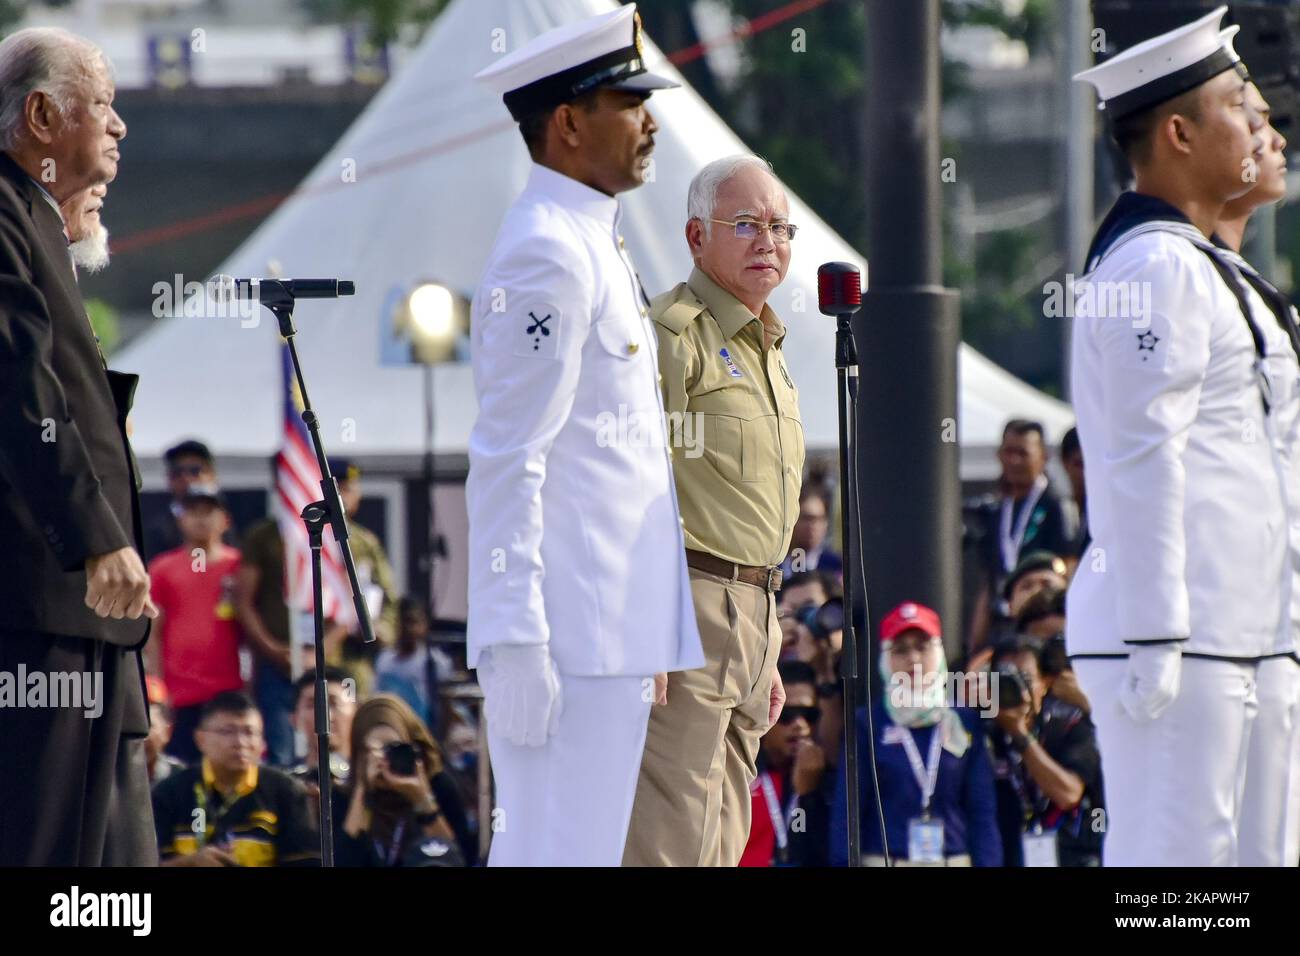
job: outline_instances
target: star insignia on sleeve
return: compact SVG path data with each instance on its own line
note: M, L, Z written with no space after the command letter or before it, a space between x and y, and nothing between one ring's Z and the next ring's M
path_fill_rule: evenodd
M1138 335L1138 353L1154 353L1156 345L1161 339L1148 330ZM1142 354L1142 360L1147 362L1148 356Z

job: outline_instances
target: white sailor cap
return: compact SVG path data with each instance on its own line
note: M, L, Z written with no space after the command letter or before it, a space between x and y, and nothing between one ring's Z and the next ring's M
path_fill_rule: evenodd
M1229 8L1223 5L1198 20L1145 41L1119 53L1103 63L1075 75L1074 79L1093 83L1103 108L1113 121L1168 101L1196 87L1229 69L1236 69L1244 78L1246 71L1233 47L1233 38L1239 30L1238 25L1220 29L1220 21Z
M644 62L640 18L633 3L616 10L547 31L477 74L474 78L487 83L499 92L516 122L532 113L559 105L598 87L644 92L679 87L678 82L647 72Z

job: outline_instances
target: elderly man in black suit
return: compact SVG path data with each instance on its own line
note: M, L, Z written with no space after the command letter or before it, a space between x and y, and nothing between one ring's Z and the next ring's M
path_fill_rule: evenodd
M65 865L142 864L156 858L143 752L148 721L139 651L156 610L149 599L149 579L140 557L139 480L124 428L137 377L107 370L80 296L60 204L115 177L125 125L112 107L114 86L108 61L94 45L62 30L19 30L0 43L0 865Z

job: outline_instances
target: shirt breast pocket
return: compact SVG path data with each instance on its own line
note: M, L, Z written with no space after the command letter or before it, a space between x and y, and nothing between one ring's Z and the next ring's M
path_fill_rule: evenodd
M649 371L649 365L654 363L654 352L645 339L645 331L614 318L606 318L594 323L592 332L598 347L591 352L597 383L596 390L602 410L618 415L620 407L630 410L659 410L653 388L654 377Z
M751 396L728 389L701 396L692 397L688 404L688 413L699 415L703 434L703 454L724 479L734 483L759 481L762 477L760 466L766 434L776 429L776 417L760 415ZM774 436L770 436L769 445L775 442Z
M806 455L805 437L801 419L786 412L781 418L782 437L784 456L790 467L794 469L796 483L800 480Z

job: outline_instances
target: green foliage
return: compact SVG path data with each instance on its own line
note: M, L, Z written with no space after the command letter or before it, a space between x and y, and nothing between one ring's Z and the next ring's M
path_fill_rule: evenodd
M99 339L100 348L106 357L114 353L120 341L120 327L116 310L102 299L92 298L85 301L86 310L92 327Z
M422 33L451 0L299 0L301 7L315 21L321 23L335 23L358 22L365 26L371 40L376 43L387 43L395 40L403 26L415 25Z
M0 0L0 37L7 35L15 25L19 23L25 14L28 6L27 0Z
M1035 326L1040 314L1034 310L1033 298L1015 290L1036 263L1039 246L1037 237L1029 230L1016 229L992 233L976 247L974 277L969 277L965 287L970 290L964 296L967 308L962 316L965 322L967 311L981 318L966 330L966 339L978 348L990 346L1019 332L1031 331Z
M964 25L976 25L993 27L1012 39L1024 41L1032 54L1038 52L1048 39L1053 13L1052 0L1027 0L1020 14L1008 14L999 0L942 0L941 6L944 23L949 26Z
M0 38L6 36L26 15L31 5L30 0L0 0ZM71 6L75 0L44 0L44 5L53 8L65 8Z
M783 180L850 242L860 246L865 240L865 199L861 185L865 167L862 143L858 133L864 84L865 12L862 3L829 3L744 40L744 70L733 91L712 104L755 152L770 160ZM736 14L752 19L785 4L779 0L730 0Z

